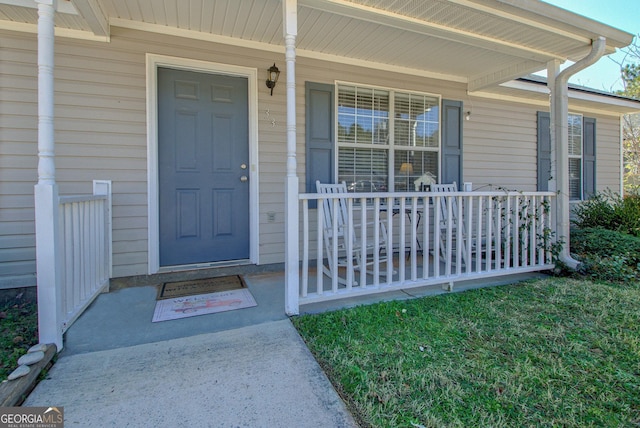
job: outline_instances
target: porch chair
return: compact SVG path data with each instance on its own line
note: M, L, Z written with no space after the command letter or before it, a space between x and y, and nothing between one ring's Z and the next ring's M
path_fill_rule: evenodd
M440 256L443 260L447 260L447 239L448 215L448 201L451 201L451 230L452 234L451 241L451 256L452 264L455 264L456 260L455 255L457 251L458 223L458 202L456 197L448 199L443 197L440 201L440 219L439 226ZM461 219L461 240L460 245L462 245L462 261L466 266L468 262L467 257L467 250L468 238L464 219ZM455 181L449 184L431 184L431 193L446 193L459 191Z
M363 269L369 274L373 274L372 270L366 268L374 265L373 251L377 251L379 255L378 262L385 265L393 253L388 250L387 230L383 221L379 220L379 236L380 248L374 248L374 239L368 237L366 248L362 248L361 236L364 231L359 231L360 238L355 229L361 229L360 222L354 219L351 236L346 236L348 217L346 199L324 199L322 205L324 217L323 238L328 261L323 266L323 273L330 278L338 274L337 268L348 267L347 254L347 238L350 239L352 251L352 262L353 270L347 273L346 279L338 276L338 283L347 285L347 278L351 278L351 285L358 285L354 273ZM324 184L317 180L316 185L317 192L321 194L347 194L347 187L344 181L338 184ZM334 266L334 239L336 239L338 251L337 260L337 266ZM380 276L387 276L387 270L382 268L378 270ZM374 222L367 222L367 230L373 230ZM334 205L337 201L338 205L334 217ZM336 224L337 233L334 237L334 224ZM367 254L373 255L370 259Z

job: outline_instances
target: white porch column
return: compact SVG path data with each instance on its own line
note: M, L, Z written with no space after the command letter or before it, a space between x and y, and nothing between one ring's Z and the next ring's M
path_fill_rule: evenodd
M287 109L287 149L285 191L286 210L285 217L285 311L287 315L297 315L299 311L299 224L298 196L299 190L296 161L296 108L295 71L295 44L297 33L297 0L283 0L283 27L285 42Z
M55 180L54 145L54 19L56 0L36 0L38 8L38 182L34 187L35 205L36 254L38 309L39 343L55 343L59 352L62 348L61 286L58 245L59 239L59 211L58 188Z
M565 244L559 258L569 267L575 270L579 263L570 256L569 240L570 236L570 211L568 161L568 81L571 76L595 63L605 53L606 41L603 36L593 41L590 53L579 61L558 73L558 67L549 67L548 72L554 71L554 75L549 77L549 87L551 91L551 135L552 157L552 170L555 180L557 194L556 209L556 239L564 239Z

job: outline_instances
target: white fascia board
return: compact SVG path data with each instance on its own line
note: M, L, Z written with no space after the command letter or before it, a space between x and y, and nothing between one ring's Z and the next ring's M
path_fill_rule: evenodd
M535 92L540 93L549 94L550 92L549 88L545 85L539 84L534 84L527 82L519 80L513 80L506 82L502 83L500 86L508 88L521 90L529 92Z
M508 12L503 9L492 6L487 6L476 0L448 0L449 2L464 6L515 22L543 30L584 43L590 43L590 38L549 25L543 23L537 20L530 19L522 15ZM521 6L525 3L533 3L519 0L516 7L538 14L539 13L528 8ZM514 6L512 1L496 0ZM563 9L560 9L574 16L579 16Z
M496 0L499 2L537 15L552 20L584 30L585 33L596 34L603 36L607 39L608 46L607 51L613 48L621 48L631 44L635 35L618 29L593 19L588 18L563 8L540 1L504 0ZM459 1L457 0L448 0L451 1Z
M88 31L78 30L56 27L54 30L56 37L61 37L84 40L103 42L109 42L110 38L107 36L99 36ZM20 32L37 34L38 32L37 24L23 23L0 20L0 29Z
M78 14L71 1L67 0L57 0L56 12L74 15ZM0 0L0 4L30 8L37 9L37 3L33 0Z

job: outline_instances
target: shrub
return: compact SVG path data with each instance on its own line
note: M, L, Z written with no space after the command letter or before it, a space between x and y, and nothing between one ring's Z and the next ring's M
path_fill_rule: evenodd
M619 222L619 226L618 230L635 236L640 238L640 194L636 193L628 195L621 199L615 209Z
M589 199L575 206L573 210L575 217L574 224L580 228L595 228L600 227L606 229L615 230L615 213L613 205L609 197L603 193L597 193Z
M571 251L577 259L583 263L583 269L585 273L595 278L612 281L626 281L640 279L640 238L622 232L598 228L587 228L583 229L571 229Z
M581 203L574 208L575 219L573 222L578 228L602 228L615 231L618 231L640 237L640 195L637 191L622 197L618 194L607 190L606 192L598 193L588 200Z

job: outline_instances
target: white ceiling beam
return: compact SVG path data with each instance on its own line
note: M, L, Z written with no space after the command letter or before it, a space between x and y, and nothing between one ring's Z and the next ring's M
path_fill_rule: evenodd
M370 7L342 0L298 0L300 6L351 18L396 28L401 30L460 43L467 45L515 56L528 60L538 61L545 63L552 59L564 59L555 53L532 48L466 31L449 27Z
M98 0L71 0L78 12L85 20L95 35L109 37L110 34L109 21L106 15L100 6Z
M468 91L471 92L479 91L488 87L503 83L543 69L547 64L534 61L524 61L517 64L512 65L506 68L483 75L475 76L470 78L468 84Z

